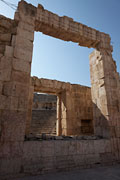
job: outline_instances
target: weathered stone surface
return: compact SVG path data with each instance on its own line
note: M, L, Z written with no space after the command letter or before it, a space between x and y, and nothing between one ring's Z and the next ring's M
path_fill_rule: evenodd
M92 103L91 96L91 92L90 88L83 86L71 84L66 83L58 81L43 79L39 79L35 77L34 76L31 80L33 86L35 91L36 91L44 93L53 93L58 96L58 92L61 94L65 94L61 92L63 91L63 87L66 95L61 95L61 99L57 106L57 124L60 118L61 123L62 133L63 133L64 129L66 132L66 125L67 127L67 134L65 135L72 135L89 134L93 133L93 123L92 125L93 118ZM65 100L66 97L66 102L64 102ZM57 84L58 86L55 85ZM67 108L67 112L66 110ZM60 110L60 114L59 112ZM67 124L66 122L67 120Z
M23 48L20 48L16 46L14 50L14 57L22 60L27 62L31 63L32 59L32 52Z
M18 35L14 37L15 39L13 43L14 46L17 45L17 47L22 47L23 49L23 47L28 50L32 51L33 47L33 45L32 41L28 39L25 37L25 38L20 35Z
M17 110L16 111L14 110L4 110L1 115L1 122L2 126L1 135L1 142L5 142L18 141L23 141L24 139L25 127L24 120L26 117L26 112L21 112Z
M0 70L0 81L10 81L11 75L12 70L11 67L8 68Z
M2 56L0 60L0 70L4 70L10 68L11 68L12 62L12 58L4 56Z
M12 71L11 77L11 81L12 79L13 81L21 83L25 85L29 84L30 80L29 74L25 72L16 71Z
M21 61L23 60L19 59L14 58L12 62L13 68L15 70L27 73L29 74L30 73L30 69L31 63L29 62Z
M22 0L19 4L14 20L11 20L3 16L0 16L0 176L8 175L18 173L43 173L51 171L58 171L84 167L85 168L91 167L97 164L114 163L120 161L120 135L119 131L120 127L120 79L116 69L116 64L112 57L111 53L113 49L110 43L110 36L80 23L75 22L73 19L65 16L61 17L44 9L40 4L36 8ZM96 49L90 56L91 89L83 86L51 80L34 78L33 77L30 85L30 76L32 57L34 35L34 31L39 31L45 34L67 41L77 42L80 46L91 47ZM58 135L64 134L63 140L55 140L55 137L50 137L44 141L38 137L39 142L33 142L36 138L29 141L24 141L25 132L29 124L26 120L31 118L32 96L30 96L30 89L31 85L35 88L31 89L37 92L41 92L56 94L58 97L57 105L58 109L57 118L57 125ZM77 136L78 134L85 133L91 133L86 125L91 127L93 122L95 135L97 136L90 138ZM73 134L74 138L67 136Z
M11 40L11 33L3 33L5 34L0 34L0 41L3 42L10 42Z
M6 46L5 52L5 56L8 57L13 57L13 47L9 46Z
M18 35L28 40L33 41L34 39L34 32L30 32L27 30L22 29L18 27L17 31L17 35Z
M27 97L29 90L28 86L18 82L6 82L8 83L4 83L3 92L4 95L8 96L12 95L10 96L21 97L25 97L23 98Z

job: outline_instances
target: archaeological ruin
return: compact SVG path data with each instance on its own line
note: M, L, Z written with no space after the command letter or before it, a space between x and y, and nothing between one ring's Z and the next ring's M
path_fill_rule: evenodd
M15 13L14 20L0 15L0 179L10 177L27 175L70 170L98 166L106 164L114 164L120 162L120 79L119 74L116 69L116 63L112 57L112 53L113 49L111 45L111 39L109 35L80 23L74 21L73 19L66 16L61 17L47 10L40 4L36 7L21 0ZM71 41L87 48L92 48L96 49L89 55L91 83L91 88L79 85L67 83L55 80L44 79L30 76L33 48L34 32L39 32L66 41ZM40 110L50 109L51 107L55 107L56 113L55 134L44 130L41 124L45 125L45 122L39 123L40 127L36 126L32 112L37 108ZM46 93L56 96L56 103L43 106L33 102L34 93ZM49 125L51 129L52 120Z

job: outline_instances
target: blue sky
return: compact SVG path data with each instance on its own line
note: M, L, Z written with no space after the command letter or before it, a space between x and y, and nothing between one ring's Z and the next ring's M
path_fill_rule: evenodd
M31 74L40 78L44 78L55 79L67 82L75 83L90 86L89 58L89 54L94 50L78 46L78 44L70 42L66 42L44 35L41 33L35 33L34 47L33 56L32 66L32 70ZM119 36L120 30L120 20L119 22L120 14L120 0L25 0L28 2L36 6L39 3L43 5L45 9L47 9L61 16L65 15L71 17L76 21L80 22L96 29L103 32L110 34L111 38L111 42L114 47L113 56L114 60L116 60L117 65L117 69L120 73L120 34ZM5 5L0 0L0 13L8 17L13 18L14 16L14 10ZM17 4L18 0L5 0L12 3Z

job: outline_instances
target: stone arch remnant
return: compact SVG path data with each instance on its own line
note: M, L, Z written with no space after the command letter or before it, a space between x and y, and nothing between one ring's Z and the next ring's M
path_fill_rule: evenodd
M90 55L91 95L92 93L93 113L94 133L98 136L110 139L108 140L94 141L92 147L97 155L100 157L93 160L103 162L105 155L111 162L119 160L119 154L120 148L119 144L120 130L120 90L119 75L116 70L116 64L112 57L112 47L110 43L110 36L80 23L74 21L73 19L66 16L61 17L49 11L45 10L41 4L35 7L22 0L19 2L17 11L13 20L0 15L0 94L0 174L19 173L23 171L26 172L32 172L29 165L43 161L42 157L46 157L42 150L42 146L35 143L31 146L28 142L24 142L25 131L28 115L31 110L29 105L30 101L31 81L31 77L30 77L33 47L34 35L34 31L39 31L50 36L66 41L71 41L77 43L81 46L83 46L96 49ZM58 159L53 163L53 154L56 157L60 155L58 151L54 151L57 147L56 143L51 142L50 144L43 145L50 151L46 153L49 157L46 161L52 163L50 168L55 170ZM61 143L63 144L58 146L62 149L62 145L67 148L65 157L72 155L76 152L75 157L77 159L80 149L77 151L69 151L69 141L68 144ZM33 157L36 148L40 150L43 154L41 155L36 153L35 157L39 157L34 163L29 161L32 155ZM70 108L66 117L68 117L72 110L70 104L70 97L68 93L66 93L66 102ZM97 146L101 147L100 142L104 145L103 151L99 148L97 150ZM68 162L63 169L70 166ZM81 147L85 147L84 141ZM38 172L41 169L36 167ZM80 166L80 161L78 161L78 166ZM92 142L87 141L88 145ZM76 149L79 146L75 144ZM106 145L108 145L108 149L106 150ZM63 154L59 157L63 158ZM69 117L67 121L69 122ZM101 156L100 153L103 153ZM85 151L89 154L89 152Z

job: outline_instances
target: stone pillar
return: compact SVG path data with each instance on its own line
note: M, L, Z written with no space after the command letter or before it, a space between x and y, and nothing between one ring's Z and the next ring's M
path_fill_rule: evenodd
M32 86L30 86L29 91L28 105L28 108L26 122L26 129L25 127L26 131L25 129L25 135L29 135L30 133L31 128L32 114L32 107L33 103L34 91L34 87Z
M119 79L118 74L116 70L116 66L115 62L112 58L111 50L107 50L101 49L99 50L95 50L90 56L90 67L91 81L92 89L91 87L93 106L94 126L95 134L98 135L105 137L115 137L116 135L116 128L119 127L120 121L120 109L119 104L120 106L119 97Z
M57 108L57 135L67 135L68 131L67 126L67 115L66 100L66 91L61 92L59 95L58 93Z
M61 127L62 135L68 135L68 132L67 119L68 121L67 116L67 91L63 91L62 93L61 91Z
M8 79L8 80L4 82L2 92L6 102L7 106L2 112L1 116L2 124L1 141L23 141L24 139L25 131L25 127L27 115L28 101L29 90L30 82L30 74L31 70L32 54L33 47L34 33L34 28L35 18L36 8L30 5L31 6L26 6L26 4L23 0L19 4L17 13L15 15L15 20L17 23L17 29L16 34L12 37L12 41L11 45L6 47L6 57L11 59L11 64L8 70L11 72L7 75ZM2 74L3 75L4 71Z
M62 134L61 125L61 114L62 116L61 112L62 114L61 110L62 112L61 105L61 95L60 93L57 97L57 116L56 129L56 135L59 136Z
M4 26L9 27L5 32L9 32L6 38L10 41L5 43L5 47L6 48L2 47L2 58L0 54L0 84L1 88L0 93L0 124L1 129L0 136L0 145L1 149L0 154L0 174L18 173L21 171L21 167L23 151L23 145L25 133L25 128L27 115L28 101L29 94L30 78L32 55L34 35L34 30L35 16L36 8L31 6L26 6L26 4L23 0L19 4L17 13L15 14L15 18L13 21L13 23L8 20L4 21ZM5 152L7 148L7 153ZM2 20L1 23L2 25Z

